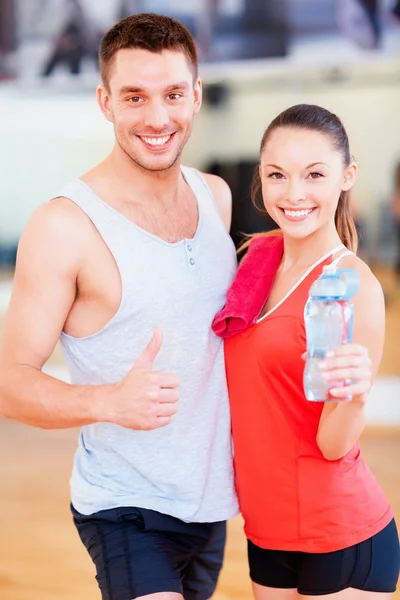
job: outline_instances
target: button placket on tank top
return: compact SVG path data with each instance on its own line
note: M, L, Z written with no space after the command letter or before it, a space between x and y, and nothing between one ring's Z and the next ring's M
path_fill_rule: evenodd
M188 266L190 270L194 270L196 266L197 262L197 246L196 246L194 241L192 240L185 240L184 242L186 258Z

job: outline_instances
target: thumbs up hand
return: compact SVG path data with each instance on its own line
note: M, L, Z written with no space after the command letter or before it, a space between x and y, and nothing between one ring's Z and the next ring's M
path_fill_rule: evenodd
M98 419L104 421L115 423L134 430L150 430L159 428L169 424L173 415L177 412L177 403L180 395L176 389L179 384L178 377L170 373L153 371L153 365L162 345L163 336L161 328L156 328L152 337L145 349L135 362L130 370L120 382L111 386L110 394L103 405L103 417Z
M153 331L153 336L142 353L137 359L133 365L132 370L137 369L152 370L154 362L158 354L161 349L163 340L163 334L161 328L157 327Z

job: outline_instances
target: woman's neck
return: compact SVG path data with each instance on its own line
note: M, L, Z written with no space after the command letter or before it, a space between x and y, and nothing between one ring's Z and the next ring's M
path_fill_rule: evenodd
M320 258L334 249L342 243L335 227L329 230L321 229L306 238L298 239L288 236L284 234L284 254L282 259L281 268L282 272L297 268L307 268Z

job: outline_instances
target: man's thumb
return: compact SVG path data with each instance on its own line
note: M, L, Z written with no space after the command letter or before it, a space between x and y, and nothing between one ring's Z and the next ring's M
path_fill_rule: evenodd
M161 327L156 327L154 330L153 336L142 353L134 363L134 367L138 368L151 370L154 362L161 348L163 340L163 335Z

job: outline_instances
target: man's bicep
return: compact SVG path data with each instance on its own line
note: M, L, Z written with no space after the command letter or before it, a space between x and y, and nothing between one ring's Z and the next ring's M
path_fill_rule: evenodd
M2 360L9 364L27 364L34 367L41 368L53 351L75 297L76 291L76 279L74 260L68 247L63 248L62 235L55 229L49 232L43 224L33 219L22 236L19 246L12 294L4 326L2 349Z

